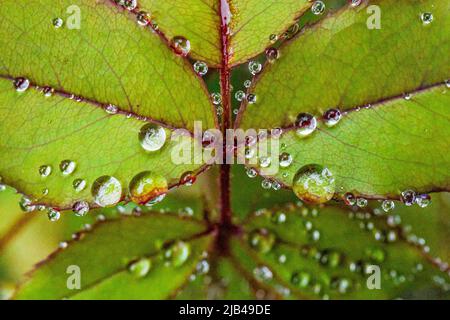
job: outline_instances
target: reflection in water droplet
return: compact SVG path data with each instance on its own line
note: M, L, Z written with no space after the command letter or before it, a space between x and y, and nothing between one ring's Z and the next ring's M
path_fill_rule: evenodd
M168 189L168 184L166 179L162 176L155 173L149 171L145 171L135 176L131 181L129 187L130 199L134 202L138 204L145 204L159 195L167 193Z
M257 172L254 168L248 168L246 171L247 176L250 178L254 178L256 177L258 173Z
M142 258L138 260L129 265L128 269L130 273L132 273L135 277L140 278L145 277L148 273L152 267L152 263L150 259L146 258Z
M122 186L120 182L115 177L107 176L102 176L96 180L93 184L91 191L92 195L94 198L94 202L101 207L107 207L116 205L121 199L122 195Z
M267 189L267 190L272 188L272 181L269 179L264 179L261 183L261 185L263 189Z
M253 104L256 103L257 99L257 96L254 94L248 94L247 96L247 100L249 104Z
M182 241L177 241L168 248L164 253L164 257L171 265L175 267L179 267L185 263L188 259L190 255L191 251L191 248L189 244Z
M155 124L145 124L140 130L138 137L141 145L144 150L151 152L157 151L161 149L164 145L166 141L166 131L162 127Z
M244 82L244 86L245 88L249 88L251 85L251 80L245 80Z
M136 9L137 5L137 0L122 0L121 2L124 7L128 10L131 11L135 9Z
M220 105L222 101L222 98L220 93L212 93L211 95L211 99L214 105Z
M361 208L366 207L368 203L368 200L364 198L357 198L356 201L356 205Z
M318 165L313 164L305 166L298 170L293 180L293 190L297 197L303 201L316 204L324 203L332 199L335 191L335 180L331 173L328 169Z
M343 198L346 205L352 206L356 204L356 197L351 193L345 193Z

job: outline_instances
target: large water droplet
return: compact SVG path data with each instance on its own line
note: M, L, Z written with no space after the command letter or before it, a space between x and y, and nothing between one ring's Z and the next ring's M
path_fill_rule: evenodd
M29 87L30 83L28 79L20 77L21 78L16 78L13 83L15 88L17 92L22 92L26 91Z
M297 135L301 137L305 137L309 135L314 132L317 127L317 121L315 117L310 114L304 113L300 113L297 117L295 124L296 128L297 128L296 131Z
M249 243L251 247L252 247L259 252L264 253L266 253L270 251L273 247L275 243L276 238L274 234L268 230L263 228L264 229L259 229L252 231L249 237Z
M115 177L107 176L102 176L95 181L92 187L91 192L94 198L94 202L101 207L107 207L116 205L121 199L122 195L122 186L120 182Z
M161 149L164 145L166 141L166 133L163 127L154 124L145 124L141 129L139 133L139 140L141 145L144 150L151 152L157 151Z
M181 36L175 36L172 40L172 46L176 54L180 55L181 56L187 56L189 53L191 49L190 41L185 38Z
M189 244L182 241L178 241L173 244L165 251L164 255L165 259L171 263L174 267L178 267L182 265L187 261L189 257L191 252L191 248Z
M133 274L136 278L141 278L146 276L150 270L152 266L152 263L150 259L146 258L142 258L130 264L128 268L129 272Z
M313 164L311 165L307 165L301 168L296 174L293 180L293 190L297 197L306 202L318 204L327 202L332 199L335 191L335 180L331 173L328 169L318 165Z
M212 93L211 95L211 99L214 105L220 105L222 101L222 98L220 93Z
M145 204L159 195L167 193L168 189L168 184L166 179L162 176L157 174L150 171L145 171L135 176L131 181L129 187L130 197L133 202L140 204Z

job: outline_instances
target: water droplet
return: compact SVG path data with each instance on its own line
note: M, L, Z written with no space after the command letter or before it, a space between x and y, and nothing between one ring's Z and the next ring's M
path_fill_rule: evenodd
M202 61L196 61L193 66L194 70L198 75L202 76L206 75L208 71L208 67L206 63Z
M315 1L312 6L311 9L311 10L315 15L319 15L323 13L325 9L325 6L324 2L320 1Z
M134 202L138 204L144 204L158 196L167 193L168 189L168 184L166 179L162 176L157 174L150 171L146 171L136 175L131 181L129 187L130 198Z
M425 208L426 207L431 203L431 199L430 195L426 194L419 194L418 196L417 194L415 201L421 208Z
M72 185L74 189L76 192L80 192L85 189L86 185L86 181L83 179L77 179L73 181Z
M395 205L394 201L390 200L384 200L382 203L382 209L386 212L388 212L394 209Z
M60 170L62 174L67 176L68 175L72 174L75 170L76 168L76 164L74 161L68 160L63 160L60 164Z
M174 267L178 267L182 265L187 261L189 257L191 252L191 248L189 244L182 241L178 241L173 244L165 251L164 255L165 259L171 263Z
M206 259L202 259L204 260L199 261L196 266L196 270L197 274L207 274L209 272L210 268L210 266L207 260Z
M181 36L177 36L172 39L172 46L176 54L177 54L181 56L187 56L189 53L191 49L190 41L185 38Z
M269 41L272 43L276 43L274 42L278 41L278 36L276 34L271 34L269 37Z
M249 88L251 85L251 80L245 80L244 82L244 86L245 88Z
M343 294L346 293L351 290L352 286L352 282L350 279L344 278L335 278L337 279L333 279L331 284L332 288L337 289L338 292Z
M253 104L256 103L257 99L257 96L254 94L248 94L247 96L247 100L249 104Z
M107 207L116 205L121 199L122 195L122 186L120 182L116 178L109 176L102 176L94 182L92 187L91 192L94 198L94 202L101 207Z
M253 168L247 168L246 173L249 178L254 178L258 175L257 171Z
M140 11L137 15L137 23L142 26L148 26L146 25L150 24L151 19L151 15L147 12L143 11Z
M307 165L298 170L293 180L293 190L297 197L303 201L316 204L324 203L332 199L335 191L335 180L330 171L329 170L318 165L313 164L311 165Z
M449 79L445 81L445 83L448 89L449 87L450 89L450 79Z
M326 126L331 127L335 126L340 120L341 118L341 113L339 109L330 109L325 112L323 117L325 122Z
M164 128L155 124L145 124L140 130L138 137L141 145L144 150L151 152L157 151L161 149L164 145L166 141L166 133Z
M259 162L261 167L264 168L266 168L270 166L271 162L271 158L266 156L263 156L259 158Z
M63 19L62 19L58 17L58 18L53 19L52 23L54 27L55 28L57 29L63 26L64 22Z
M305 137L309 135L314 132L317 127L317 121L315 117L310 114L304 113L300 113L297 117L295 124L296 128L297 128L296 131L297 135L301 137Z
M285 223L287 218L285 213L281 211L275 211L277 212L273 212L271 217L271 221L276 224L280 224Z
M273 63L280 57L279 51L277 48L271 47L269 48L267 48L265 52L266 56L268 62Z
M350 3L352 7L356 7L360 5L362 1L363 0L351 0Z
M407 93L403 95L403 98L408 101L411 100L412 96L410 93Z
M246 98L246 95L244 91L240 90L236 92L235 95L236 100L241 102L242 101Z
M254 75L258 74L262 69L262 64L260 62L256 61L250 61L248 65L248 68L251 74Z
M152 263L150 259L146 258L142 258L138 260L129 265L128 269L130 273L132 273L135 277L140 278L145 277L148 273L152 267Z
M17 92L22 92L26 91L29 87L30 83L28 79L20 77L21 78L16 78L13 83L15 88Z
M426 25L430 24L433 20L434 18L432 13L428 12L425 12L421 14L421 19L424 25Z
M90 208L88 203L85 201L78 201L76 202L75 202L72 209L76 216L80 216L80 217L85 215L89 212Z
M184 172L180 179L179 183L182 185L188 186L192 186L195 182L196 181L196 177L195 173L191 171Z
M273 278L273 274L271 270L266 266L259 266L253 270L254 277L261 281L268 281L272 279Z
M313 232L312 230L311 236L311 240L315 241L319 241L320 239L320 231L318 230L314 230Z
M278 262L282 264L284 264L287 260L287 259L286 255L282 254L278 257Z
M295 24L291 25L283 35L283 37L287 39L291 39L293 37L297 34L300 28L298 23L293 23Z
M30 212L34 210L35 208L34 204L33 206L32 203L32 202L28 197L24 196L20 199L19 204L20 208L25 212Z
M48 213L47 214L50 221L53 222L58 221L60 218L60 212L57 210L53 208L49 208L51 209L48 209Z
M39 168L39 173L41 176L42 177L48 177L52 172L52 167L49 165L44 165Z
M61 242L60 242L58 246L60 249L66 249L68 247L68 243L65 241Z
M211 96L212 101L214 105L217 105L221 104L222 100L221 95L220 93L212 93Z
M277 181L273 181L272 184L272 189L276 191L280 190L282 187L281 183L280 183Z
M0 192L2 192L6 190L6 185L0 182Z
M123 5L127 10L132 11L132 10L136 9L137 5L137 0L123 0Z
M311 276L309 273L301 271L300 271L292 274L291 279L291 283L296 286L303 288L305 288L309 285L311 280Z
M412 190L406 190L401 193L401 199L403 203L407 206L410 206L414 204L416 199L416 192Z
M267 189L267 190L272 188L272 181L269 179L264 179L261 183L261 185L263 189Z
M112 114L117 114L118 110L118 107L112 104L107 104L104 108L105 111L109 114L114 115Z
M279 165L284 168L288 167L292 164L293 158L289 153L285 152L284 152L280 154L279 159Z
M351 193L345 193L343 198L346 205L352 206L356 204L356 197Z
M368 203L368 200L364 198L357 198L356 201L356 205L361 208L366 207Z

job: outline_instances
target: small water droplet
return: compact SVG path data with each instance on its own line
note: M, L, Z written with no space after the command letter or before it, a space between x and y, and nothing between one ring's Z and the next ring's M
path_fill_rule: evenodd
M137 5L137 0L123 0L122 2L124 7L128 10L131 11L135 9L136 9Z
M191 49L190 41L185 38L181 36L177 36L172 39L172 46L176 54L177 54L181 56L187 56L189 53Z
M272 184L272 189L276 191L280 190L282 187L281 183L280 183L277 181L273 181Z
M307 288L310 283L311 279L311 275L309 273L302 271L298 271L300 272L294 272L291 277L291 282L292 284L301 288Z
M266 156L263 156L259 158L259 162L261 167L264 168L266 168L270 166L271 162L271 158Z
M271 63L274 63L280 56L279 50L277 48L271 47L269 48L267 48L265 52L267 61Z
M74 189L76 192L80 192L85 189L86 185L86 181L83 179L77 179L73 181L72 185Z
M164 256L167 261L171 263L174 267L179 267L185 263L188 259L190 255L191 251L191 248L189 244L182 241L178 241L173 244L164 252Z
M115 177L107 176L102 176L96 180L93 184L91 191L92 195L94 198L94 202L101 207L107 207L116 205L121 199L122 195L122 186L120 182Z
M315 15L319 15L323 13L325 9L325 5L323 1L315 1L312 6L311 9L311 10Z
M361 208L366 207L368 203L368 200L364 198L357 198L356 201L356 205Z
M131 181L129 187L130 198L134 202L138 204L145 204L159 195L167 193L168 189L168 184L166 179L162 176L157 174L150 171L146 171L136 175Z
M289 153L285 152L284 152L280 154L279 159L279 165L284 168L288 167L292 164L293 158Z
M263 189L267 189L267 190L272 188L272 181L269 179L264 179L261 183L261 185Z
M62 174L66 176L71 174L75 171L76 167L76 163L74 161L68 160L63 160L60 164L60 170Z
M151 19L151 15L147 12L143 11L140 11L137 15L137 23L142 26L148 26L146 25L150 24Z
M335 179L328 169L313 163L312 165L307 165L298 170L293 180L293 190L299 199L305 202L316 204L325 203L332 199L335 192Z
M68 243L65 241L61 242L60 242L58 246L60 249L66 249L68 247Z
M273 212L271 217L271 221L276 224L282 224L286 222L287 217L285 213L281 211L277 211Z
M350 3L352 7L356 7L360 5L362 1L363 0L350 0Z
M308 136L316 130L317 126L317 121L315 117L310 114L304 113L300 113L297 117L295 124L296 128L296 132L299 137L304 137Z
M253 104L256 103L257 99L257 96L254 94L248 94L247 96L247 100L249 104Z
M84 216L88 213L90 209L89 204L85 201L78 201L76 202L75 202L72 209L76 216Z
M262 64L260 62L256 61L250 61L248 65L248 68L251 74L254 75L258 74L262 69Z
M245 80L244 82L244 86L245 88L249 88L251 85L251 80Z
M203 61L196 61L193 66L194 70L198 75L202 76L206 75L208 71L208 67L206 63Z
M45 97L51 97L53 95L54 91L55 90L51 87L47 86L42 89L42 93L43 93Z
M55 28L57 29L63 26L64 22L63 19L62 19L58 17L59 18L54 18L52 22L52 23L54 27Z
M41 177L48 177L52 172L52 167L49 165L44 165L39 168L39 173Z
M424 208L426 208L431 202L431 198L429 194L419 194L418 196L417 194L415 201L419 207Z
M401 193L401 199L403 203L407 206L410 206L414 204L416 199L416 192L412 190L406 190Z
M112 104L107 104L104 108L104 109L107 113L112 115L117 114L118 110L118 107Z
M356 204L356 197L351 193L345 193L343 198L346 205L353 206Z
M341 118L341 113L339 109L330 109L325 112L323 117L325 122L326 126L331 127L335 126L340 120Z
M258 175L257 171L253 168L247 168L246 173L249 178L254 178Z
M204 260L199 261L196 266L196 270L197 274L207 274L209 272L210 268L210 266L207 260L206 259L202 259Z
M50 221L53 222L58 221L60 218L60 212L57 210L53 208L49 208L47 214Z
M29 80L25 78L21 77L20 78L16 78L13 83L15 88L17 92L23 92L27 90L29 88L30 84Z
M238 90L235 94L235 99L240 102L244 100L246 97L246 95L244 91L240 90Z
M428 12L425 12L421 14L421 19L424 25L427 25L431 23L434 19L434 17L432 13Z
M150 259L146 258L142 258L130 264L128 268L129 272L133 274L134 276L138 278L142 278L146 276L150 270L152 266L152 263Z
M276 43L274 42L278 41L278 36L276 34L271 34L269 37L269 41L272 43Z
M395 205L394 201L390 200L384 200L382 203L382 209L386 212L392 211L395 207Z
M211 95L211 99L214 105L220 105L222 101L222 98L220 93L212 93Z
M161 149L164 145L166 141L166 132L164 128L155 124L145 124L140 130L138 137L141 145L144 150L151 152L157 151Z
M188 186L192 186L195 182L196 181L196 177L195 173L191 171L186 171L188 172L183 173L180 179L179 183L182 185Z
M254 277L261 281L268 281L272 279L273 278L273 274L271 270L266 266L259 266L253 270Z

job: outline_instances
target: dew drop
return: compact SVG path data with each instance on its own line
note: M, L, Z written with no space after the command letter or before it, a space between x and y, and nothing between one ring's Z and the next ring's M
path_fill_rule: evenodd
M28 197L24 196L20 199L19 204L19 205L22 211L26 212L30 212L34 210L36 206L32 205L32 202Z
M151 15L147 12L143 11L140 11L137 15L137 23L142 26L148 26L146 25L150 24L151 19Z
M236 92L235 95L235 99L240 102L244 100L246 97L246 95L244 91L240 90Z
M145 124L140 130L138 137L141 145L144 150L151 152L157 151L161 149L164 145L166 141L166 133L163 127L154 124Z
M330 109L326 111L323 116L326 126L331 127L335 126L340 120L341 118L341 113L339 109Z
M293 180L293 190L299 199L305 202L316 204L324 203L332 199L335 192L335 179L328 169L315 164L307 165L298 170Z
M118 111L118 107L112 104L107 104L104 108L105 112L112 115L117 114Z
M52 167L49 165L44 165L39 168L39 173L41 177L48 177L52 172Z
M154 173L150 171L146 171L136 175L130 182L129 189L130 197L132 201L138 204L145 204L159 195L167 193L168 189L168 184L166 179L162 176L158 174Z
M362 208L366 207L368 203L367 199L363 198L357 198L356 201L356 205L361 208Z
M160 195L152 199L144 205L147 207L151 207L158 203L162 202L164 199L166 195L166 193L162 194L160 194Z
M51 87L47 86L42 89L42 93L43 93L45 97L51 97L53 95L54 91L55 90Z
M150 259L146 258L142 258L130 264L128 268L129 272L138 278L142 278L146 276L150 270L152 266L152 263Z
M351 193L345 193L343 198L346 205L353 206L356 204L356 197Z
M434 18L432 13L428 12L425 12L421 14L421 19L424 25L426 25L430 24L433 20Z
M325 5L323 1L315 1L312 6L311 9L311 10L315 15L319 15L323 13L325 9Z
M88 213L90 209L89 204L85 201L78 201L76 202L75 202L72 209L76 216L80 216L78 217L84 216Z
M386 212L392 211L395 207L395 205L394 201L390 200L384 200L382 203L382 209Z
M220 93L212 93L211 95L211 99L214 105L218 105L221 104L222 100L221 95Z
M280 154L279 159L279 165L284 168L288 167L292 164L293 158L289 153L285 152L284 152Z
M310 114L304 113L300 113L297 117L295 124L296 128L296 132L299 137L305 137L309 135L315 131L317 127L317 121L315 117Z
M137 5L137 0L123 0L123 5L127 10L132 11L132 10L136 9Z
M246 173L249 178L255 178L257 175L257 171L253 168L247 168Z
M60 212L57 210L53 208L49 208L47 213L48 217L48 218L51 222L55 222L59 220L60 218Z
M350 3L352 7L356 7L360 5L362 1L363 0L350 0Z
M258 266L260 267L256 267L253 271L254 277L261 281L268 281L272 279L273 278L273 274L271 270L266 266Z
M26 91L29 87L30 83L28 79L20 77L21 78L16 78L13 83L15 88L17 92L22 92Z
M287 218L285 213L281 211L277 211L273 212L271 217L271 221L276 224L280 224L285 223Z
M54 27L55 28L57 29L63 26L64 22L63 19L62 19L58 17L58 18L53 19L52 23Z
M269 41L272 43L276 43L274 42L278 41L278 36L276 34L271 34L269 37Z
M196 266L196 270L197 274L207 274L209 272L210 268L210 266L207 260L206 259L202 259L204 260L199 261Z
M253 104L256 103L257 99L257 96L254 94L248 94L247 96L247 100L249 104Z
M269 48L267 48L265 52L267 61L271 63L274 63L280 56L279 51L277 48L271 47Z
M272 184L272 189L276 191L280 190L282 187L281 183L280 183L277 181L273 181Z
M416 192L412 190L406 190L401 193L401 199L403 203L407 206L410 206L414 204L416 199Z
M92 186L91 192L94 198L94 202L101 207L107 207L116 205L121 199L122 195L122 186L120 182L115 177L107 176L102 176L95 181Z
M182 241L178 241L173 244L164 252L164 256L167 261L171 263L174 267L179 267L183 265L188 259L190 255L191 251L191 248L189 244Z
M249 88L251 85L251 80L245 80L244 82L244 86L245 88Z
M248 68L251 74L254 75L258 74L262 69L262 64L260 62L256 61L250 61L248 65Z
M196 179L196 177L195 173L191 171L186 171L188 172L183 173L180 179L179 183L182 185L187 186L191 186L195 183Z
M60 249L66 249L68 247L68 243L65 241L61 242L60 242L58 246Z
M301 288L307 288L310 283L311 279L311 275L309 273L302 271L298 271L300 272L294 272L291 277L291 282L292 284Z
M66 176L71 174L75 171L76 167L76 163L74 161L68 160L63 160L60 164L60 170L62 174Z
M194 70L198 75L202 76L206 75L208 71L208 67L206 63L202 61L196 61L193 66Z
M267 190L272 188L272 181L269 179L264 179L261 183L262 188Z
M187 56L189 53L191 49L190 41L185 38L181 36L175 36L172 40L172 46L176 54L180 55L181 56Z
M449 88L450 88L450 79L449 79L445 81L446 87Z
M260 157L259 160L260 165L262 168L266 168L270 166L271 162L271 158L266 156L262 156L264 157Z
M80 192L84 190L86 186L86 181L83 179L77 179L73 181L72 185L74 189L76 192Z
M431 204L431 199L430 195L426 194L419 194L418 196L417 194L415 201L419 207L424 208Z

